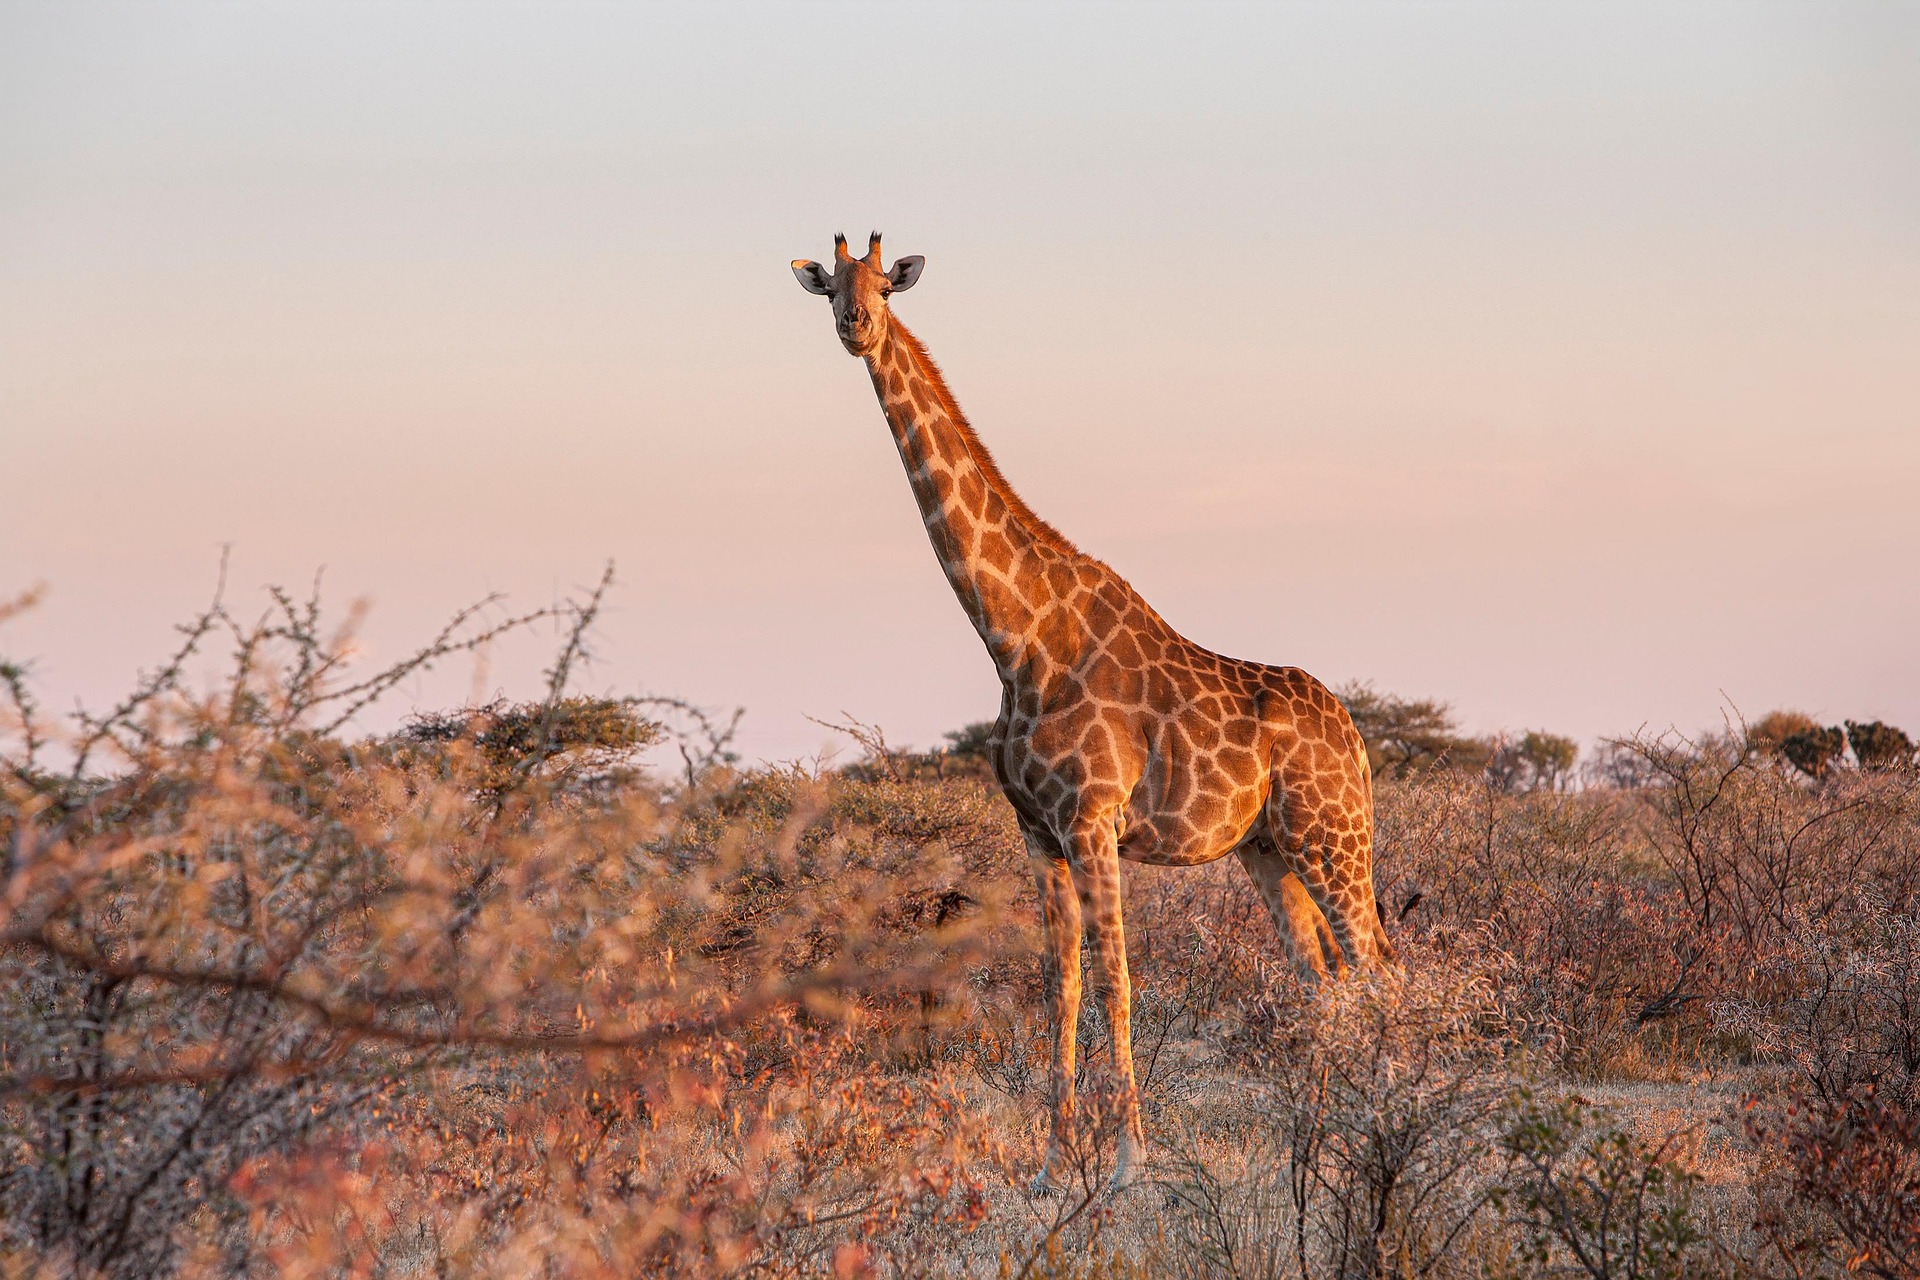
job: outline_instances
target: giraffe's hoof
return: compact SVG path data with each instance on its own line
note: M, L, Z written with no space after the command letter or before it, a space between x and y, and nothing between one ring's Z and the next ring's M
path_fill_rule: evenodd
M1028 1195L1038 1198L1050 1198L1060 1192L1061 1186L1052 1176L1050 1170L1044 1169L1028 1184Z

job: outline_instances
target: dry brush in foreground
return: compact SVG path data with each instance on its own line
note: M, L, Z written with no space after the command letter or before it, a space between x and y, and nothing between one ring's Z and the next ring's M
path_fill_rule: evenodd
M1799 770L1745 733L1629 741L1616 786L1516 791L1499 772L1413 767L1380 781L1380 886L1406 971L1307 992L1286 973L1263 911L1233 867L1133 874L1128 902L1141 1087L1156 1148L1150 1184L1114 1201L1098 1198L1109 1141L1098 1025L1087 1025L1078 1191L1039 1201L1022 1194L1039 1152L1041 1041L1031 893L1011 818L983 775L976 733L928 756L893 750L863 725L868 757L843 770L733 768L724 724L679 704L571 694L600 595L574 604L542 698L417 719L396 734L349 738L350 718L410 674L527 621L472 610L402 664L356 677L315 603L281 596L253 623L216 606L124 704L60 737L34 706L26 671L0 666L11 709L0 775L0 1249L11 1269L77 1275L324 1275L1787 1276L1919 1274L1920 788L1909 768ZM218 689L193 696L185 673L216 642L231 651ZM671 737L682 749L671 780L637 768L638 752Z

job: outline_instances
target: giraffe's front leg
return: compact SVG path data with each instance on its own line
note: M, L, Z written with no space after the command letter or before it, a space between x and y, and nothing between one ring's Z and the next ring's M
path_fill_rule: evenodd
M1043 1166L1032 1188L1043 1194L1058 1187L1064 1170L1064 1148L1073 1119L1076 1036L1081 995L1081 959L1082 911L1067 860L1031 834L1027 843L1042 914L1044 935L1043 978L1048 1024L1052 1037L1049 1074L1050 1096L1050 1132Z
M1130 982L1123 920L1120 863L1113 821L1109 819L1082 822L1074 834L1071 862L1089 943L1093 949L1093 966L1110 1035L1110 1050L1122 1122L1110 1192L1124 1189L1137 1180L1141 1158L1142 1132L1131 1051L1130 1008Z

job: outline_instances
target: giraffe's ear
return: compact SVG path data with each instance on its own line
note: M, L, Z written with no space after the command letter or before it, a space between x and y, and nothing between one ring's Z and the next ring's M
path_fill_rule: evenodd
M790 264L793 271L803 288L812 293L820 295L828 295L831 291L831 277L819 263L808 260L795 260Z
M898 259L889 273L888 279L894 291L902 291L912 287L917 281L923 269L925 260L922 255L911 255Z

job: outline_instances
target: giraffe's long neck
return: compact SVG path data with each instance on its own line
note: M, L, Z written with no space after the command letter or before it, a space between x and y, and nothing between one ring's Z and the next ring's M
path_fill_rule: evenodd
M865 359L938 559L960 603L984 641L1004 680L1024 667L1024 653L1036 630L1036 612L1047 593L1048 567L1080 558L1072 544L1028 508L1002 476L956 404L938 369L919 341L893 318L884 341Z

